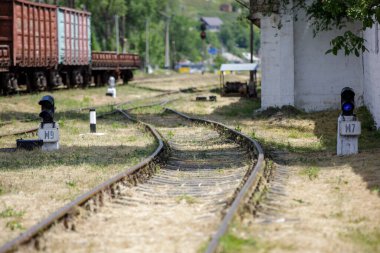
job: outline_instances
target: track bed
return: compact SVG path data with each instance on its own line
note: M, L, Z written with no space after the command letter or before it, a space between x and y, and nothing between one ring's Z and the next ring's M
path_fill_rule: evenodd
M49 252L180 252L196 252L203 246L217 229L223 216L222 214L234 196L236 190L239 186L252 163L249 154L246 150L209 127L193 124L173 114L154 115L147 115L139 119L155 125L168 141L171 149L170 156L165 165L161 165L160 169L147 181L134 187L127 187L123 189L120 197L113 201L108 203L95 215L77 222L75 231L63 231L59 225L44 236L45 250Z

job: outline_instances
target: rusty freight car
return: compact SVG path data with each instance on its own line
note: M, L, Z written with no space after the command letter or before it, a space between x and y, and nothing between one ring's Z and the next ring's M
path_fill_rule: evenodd
M110 75L121 77L126 81L132 79L133 75L132 70L140 68L140 57L134 54L119 54L112 52L91 52L91 13L84 11L52 5L37 3L26 0L0 0L0 93L7 94L23 89L27 91L53 89L59 87L85 87L89 84L92 74L98 86L106 83Z
M90 21L91 13L68 8L58 7L58 43L59 65L59 71L60 75L63 79L63 82L70 87L79 86L87 86L89 82L91 57L91 19Z
M1 70L0 77L3 84L2 90L17 90L19 82L25 84L29 90L46 88L48 78L54 76L54 70L58 63L57 44L57 10L55 6L44 4L31 2L24 0L2 0L0 3L0 62Z
M99 86L107 83L108 79L111 75L117 78L122 78L125 83L133 79L133 74L132 70L140 68L141 62L139 55L126 53L122 54L118 54L114 52L92 52L92 73L94 77L95 85Z

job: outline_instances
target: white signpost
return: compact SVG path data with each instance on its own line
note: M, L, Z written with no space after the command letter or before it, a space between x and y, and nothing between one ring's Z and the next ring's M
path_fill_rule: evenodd
M355 116L344 116L340 115L338 119L338 123L337 144L337 155L342 156L356 154L358 153L358 140L361 133L361 123L357 120Z
M41 124L38 130L38 138L43 141L42 150L45 151L51 151L58 150L59 148L59 138L60 140L59 131L59 127L58 123L41 123Z
M116 81L114 77L112 76L111 76L108 81L109 87L108 87L106 95L111 97L116 98Z

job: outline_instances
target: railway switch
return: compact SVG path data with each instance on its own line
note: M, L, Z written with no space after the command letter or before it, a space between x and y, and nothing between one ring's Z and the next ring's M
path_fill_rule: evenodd
M43 140L42 151L51 151L59 149L59 138L60 140L59 132L59 128L58 123L54 122L55 104L54 99L51 95L46 95L39 101L39 105L41 105L41 113L38 115L43 119L38 130L38 134L39 140Z
M361 124L354 113L355 107L355 93L350 87L345 87L341 93L341 112L338 118L337 141L337 155L342 156L356 154L358 153L358 140L361 133Z
M108 81L109 87L108 87L106 95L111 97L116 98L116 81L114 77L112 76L111 75Z

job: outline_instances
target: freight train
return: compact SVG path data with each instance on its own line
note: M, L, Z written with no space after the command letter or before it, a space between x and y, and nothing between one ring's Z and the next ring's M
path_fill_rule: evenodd
M91 84L99 86L106 83L110 75L121 78L126 82L133 78L133 70L140 68L141 61L139 56L135 54L110 52L91 52L91 13L84 11L47 4L31 2L27 0L0 0L0 93L7 94L23 89L29 91L39 91L64 87L85 87Z

